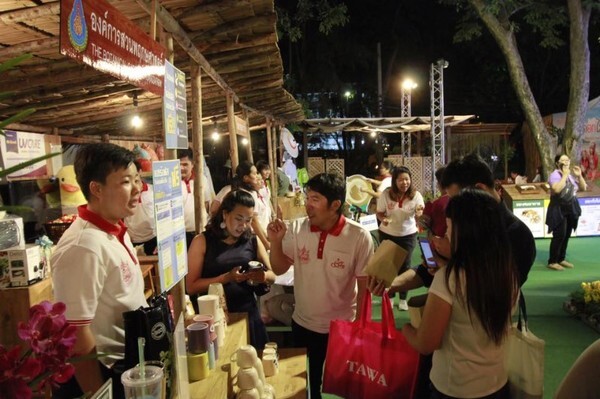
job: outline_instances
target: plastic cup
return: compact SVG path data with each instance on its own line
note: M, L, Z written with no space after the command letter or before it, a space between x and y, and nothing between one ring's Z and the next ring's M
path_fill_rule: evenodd
M132 368L124 372L121 377L121 381L123 385L126 399L162 399L162 386L163 372L161 368L154 366L145 366L145 375L141 376L139 367Z

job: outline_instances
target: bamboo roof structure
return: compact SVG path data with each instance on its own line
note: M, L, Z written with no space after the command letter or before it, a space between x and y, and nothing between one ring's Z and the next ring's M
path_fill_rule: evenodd
M30 127L34 127L41 133L58 133L62 135L83 136L141 137L149 139L162 137L162 98L62 55L59 51L59 34L60 2L56 0L0 1L0 63L29 52L33 57L12 70L0 74L0 91L12 91L14 96L0 100L0 121L28 108L35 108L36 112L23 121ZM301 106L283 87L283 68L277 41L274 0L159 0L156 17L160 41L164 42L167 34L173 35L174 43L174 65L187 74L188 115L191 107L190 94L190 69L193 62L200 64L202 76L202 124L213 126L217 123L223 125L222 131L227 131L226 96L231 95L236 103L236 113L247 112L251 126L263 125L266 117L278 123L296 122L304 119ZM152 0L106 0L145 32L150 32ZM133 98L136 92L138 106L135 110L144 120L144 128L137 131L128 122L134 110Z
M367 133L375 132L384 133L409 133L423 131L429 131L431 128L431 117L390 117L388 118L336 118L306 119L299 123L300 128L305 132L314 133L329 133L339 131L357 131ZM455 126L466 122L474 117L474 115L458 115L454 116L444 116L444 126Z

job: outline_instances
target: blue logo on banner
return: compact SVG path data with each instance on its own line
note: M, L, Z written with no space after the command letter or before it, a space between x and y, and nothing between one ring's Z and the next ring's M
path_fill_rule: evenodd
M82 53L87 48L88 38L88 31L83 8L82 0L74 0L73 7L68 19L68 32L70 41L75 50Z

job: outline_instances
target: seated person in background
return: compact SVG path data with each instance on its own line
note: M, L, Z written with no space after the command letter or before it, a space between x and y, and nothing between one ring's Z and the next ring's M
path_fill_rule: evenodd
M157 243L154 214L154 207L153 186L141 180L142 187L139 199L139 204L136 208L134 214L125 218L124 222L128 229L128 232L134 246L138 246L143 245L144 255L154 255L157 247ZM138 172L142 170L139 163L135 161Z
M234 312L248 312L250 339L250 343L261 351L268 340L265 326L261 319L253 287L247 282L274 284L275 276L270 267L270 262L266 249L249 228L254 215L255 202L251 194L243 190L236 190L229 193L224 199L218 211L208 224L206 230L194 238L188 252L188 273L186 277L186 291L191 295L207 293L210 283L223 283L228 311ZM255 260L262 262L268 270L242 273L240 268Z
M76 379L53 394L55 398L73 398L95 393L108 378L112 378L114 398L123 398L124 394L119 375L114 372L115 364L124 357L125 339L123 312L148 306L144 294L144 282L136 254L122 219L133 215L139 205L141 183L132 152L124 148L108 143L87 144L77 152L74 166L78 183L88 203L78 208L79 216L65 232L56 247L52 259L54 298L66 304L66 319L77 328L77 340L74 347L74 356L88 355L87 360L74 362ZM96 360L95 355L103 352L109 354Z
M510 172L511 178L508 180L511 181L515 184L518 185L526 184L527 182L527 177L525 176L521 176L518 172L514 171L512 171Z

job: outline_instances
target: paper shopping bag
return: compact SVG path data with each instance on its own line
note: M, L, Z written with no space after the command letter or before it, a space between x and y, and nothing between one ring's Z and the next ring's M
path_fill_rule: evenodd
M408 343L402 334L395 329L391 302L385 294L382 299L382 322L371 321L371 296L368 291L363 298L361 317L355 321L333 320L330 325L330 332L325 364L323 383L323 392L334 394L347 399L355 399L412 398L418 370L419 354Z
M375 252L371 257L365 269L365 273L370 276L372 276L384 281L386 288L389 288L405 260L408 253L405 249L396 244L390 240L383 240Z
M520 300L519 315L519 322L511 328L508 340L508 349L506 355L506 364L511 394L511 399L539 399L543 398L544 372L544 350L545 342L534 335L528 328L526 310L524 297L521 292Z

